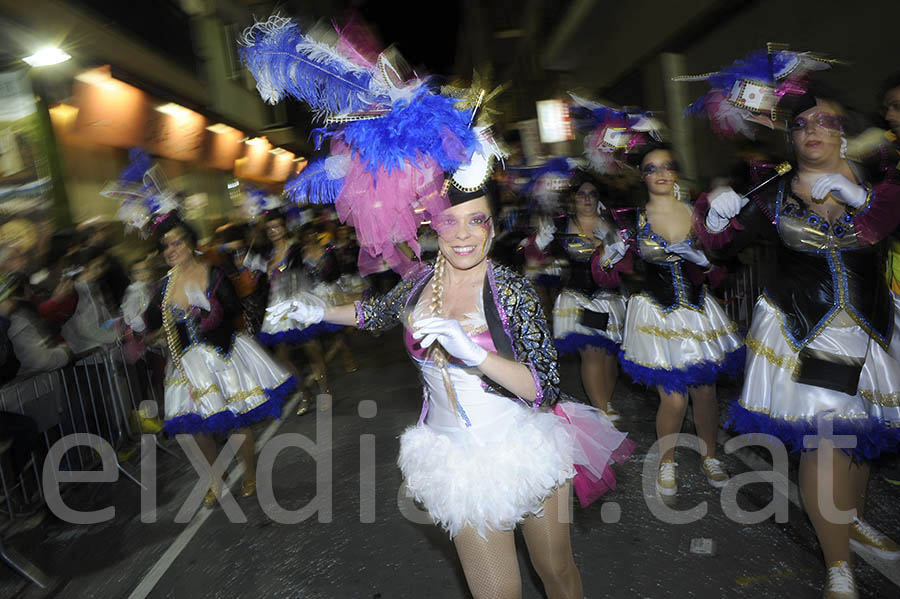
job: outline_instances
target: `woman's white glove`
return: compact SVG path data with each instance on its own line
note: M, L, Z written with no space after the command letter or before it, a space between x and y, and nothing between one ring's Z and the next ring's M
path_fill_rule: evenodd
M666 253L674 254L703 268L709 268L710 262L702 250L693 247L684 241L669 244L665 249Z
M203 291L196 285L186 285L184 291L188 301L191 305L202 309L206 311L211 311L211 304Z
M306 326L320 323L324 318L325 308L320 305L311 304L299 301L294 301L292 310L287 313L288 318Z
M436 341L452 356L463 362L466 366L473 367L482 364L487 357L488 352L472 340L465 332L457 320L432 317L427 317L413 323L413 331L412 336L419 341L422 347L429 347Z
M539 250L543 251L553 240L556 229L551 219L542 218L539 223L537 233L535 239L535 243Z
M750 201L750 199L739 195L731 187L725 187L714 190L710 194L712 198L710 202L710 207L705 221L706 227L709 231L716 232L721 232L727 227L731 219L738 215L743 207Z
M145 322L141 316L136 316L129 319L125 317L125 324L129 327L135 332L140 333L144 332L146 328Z
M813 185L811 191L811 196L815 199L822 200L830 193L834 194L836 198L851 208L859 208L865 203L868 195L866 189L850 181L844 176L840 174L826 174L817 179Z
M622 260L627 252L627 247L622 239L618 239L614 242L606 245L604 251L600 264L605 268L609 267L616 264Z
M286 318L293 320L304 327L319 323L324 320L325 304L321 299L308 292L299 292L294 298L274 304L266 309L266 320L278 322Z

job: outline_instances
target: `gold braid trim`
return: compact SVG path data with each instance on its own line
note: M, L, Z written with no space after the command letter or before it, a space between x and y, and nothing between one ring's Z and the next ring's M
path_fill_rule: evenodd
M803 421L807 421L815 417L807 416L800 416L788 415L777 413L772 413L768 407L745 405L741 399L739 406L749 411L766 415L770 417L789 422ZM863 420L871 417L866 413L861 414L845 415L839 417L844 420ZM882 421L883 425L890 428L900 428L900 422L892 422Z
M737 325L733 323L729 323L726 327L709 331L695 332L689 329L682 329L666 330L655 326L649 325L642 326L638 328L638 332L668 339L692 339L697 341L706 342L714 340L720 337L736 333L738 329Z
M178 270L174 267L169 274L169 278L166 284L166 289L161 306L163 326L165 332L171 359L178 370L182 372L183 378L186 378L183 371L180 358L181 352L181 346L173 316L170 303L170 297L172 292L174 280Z
M900 407L900 392L887 393L883 393L873 390L860 390L859 393L869 403L883 407L895 408Z
M799 365L799 360L789 355L780 355L772 348L764 344L757 338L747 335L745 339L746 346L755 354L761 356L774 365L785 370L794 371Z

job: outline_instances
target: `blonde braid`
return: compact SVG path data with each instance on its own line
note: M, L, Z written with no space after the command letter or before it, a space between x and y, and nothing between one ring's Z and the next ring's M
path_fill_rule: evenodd
M447 368L448 355L445 349L438 343L434 343L429 353L434 364L439 368L452 409L455 414L459 415L457 396ZM443 300L445 261L443 254L439 252L435 264L434 272L431 284L432 296L429 307L432 316L443 317Z

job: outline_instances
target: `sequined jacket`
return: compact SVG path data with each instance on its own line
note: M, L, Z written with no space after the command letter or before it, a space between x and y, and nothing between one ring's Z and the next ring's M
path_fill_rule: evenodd
M171 310L173 315L172 321L180 347L169 349L181 352L198 343L210 345L223 354L228 354L231 349L236 331L234 324L236 318L241 312L241 302L230 280L220 268L210 266L206 296L210 303L210 311L196 308L190 311L163 305L170 277L166 275L150 303L145 314L145 321L150 332L164 326L163 310Z
M553 405L559 398L559 381L557 355L549 329L538 298L530 282L524 277L503 266L489 262L483 292L485 315L492 340L500 356L525 364L530 368L537 390L536 399L532 403L518 397L517 399L534 407ZM357 328L369 331L384 331L397 325L411 312L433 274L432 266L415 276L402 281L385 295L356 302ZM516 397L502 386L488 379L485 384L487 391L512 398Z
M726 259L753 243L771 243L776 249L775 271L764 292L780 312L786 336L795 349L803 348L826 327L839 312L844 311L876 341L886 349L890 344L894 319L892 303L885 278L886 248L885 237L896 228L900 217L900 174L896 166L882 161L874 165L854 165L857 177L869 191L866 203L858 211L848 208L838 222L828 224L791 196L786 179L761 191L721 233L706 230L705 220L709 207L708 199L702 195L696 206L695 229L715 257ZM875 186L865 183L876 177L882 181Z

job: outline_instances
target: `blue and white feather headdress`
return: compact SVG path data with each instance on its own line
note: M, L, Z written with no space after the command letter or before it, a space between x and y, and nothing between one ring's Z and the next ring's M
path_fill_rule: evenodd
M781 45L769 44L766 50L758 50L718 71L701 75L676 77L675 81L708 81L712 89L688 107L687 114L707 114L714 130L718 134L728 137L740 134L752 139L755 135L754 124L774 129L783 118L778 109L779 102L787 95L802 95L808 86L806 77L810 72L829 69L835 61L814 53L790 51Z
M108 183L101 192L102 196L118 200L121 204L116 217L125 224L127 229L135 230L146 237L157 224L172 214L177 214L182 208L177 194L170 187L160 167L149 155L139 148L134 148L129 151L130 165L121 171L118 181Z
M360 48L342 32L316 27L306 32L289 19L277 15L248 29L243 36L242 58L254 76L262 98L274 103L289 95L308 104L325 127L314 131L317 148L324 151L285 186L286 197L298 203L333 203L342 221L355 227L361 248L359 269L364 272L379 268L382 258L394 267L407 261L396 245L406 243L418 255L417 229L447 207L445 180L462 188L485 183L495 159L505 155L490 135L490 128L476 122L478 107L465 104L458 96L442 93L427 79L407 75L402 62L390 49L376 54Z
M618 110L569 93L575 104L571 112L581 130L589 130L584 139L584 156L592 170L601 174L619 174L628 168L625 155L639 148L651 140L661 141L661 124L650 112L637 109L624 109Z

